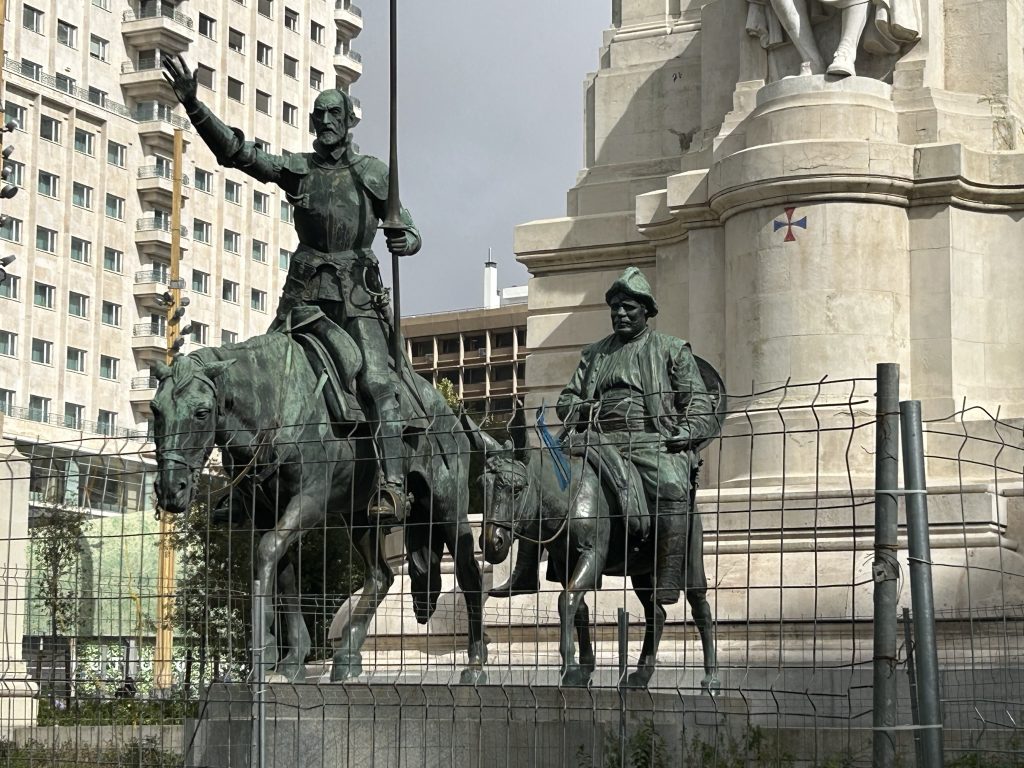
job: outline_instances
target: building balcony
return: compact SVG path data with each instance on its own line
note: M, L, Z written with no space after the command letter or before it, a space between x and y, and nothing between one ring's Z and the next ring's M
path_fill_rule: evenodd
M499 396L508 394L512 394L515 390L515 386L513 380L505 380L501 381L493 381L490 385L489 390L489 394L493 396Z
M156 48L168 52L183 52L195 40L194 23L192 18L179 12L169 5L148 2L124 12L122 16L122 33L127 44L138 49Z
M156 377L147 375L148 376L137 376L132 378L129 393L129 400L132 406L138 408L140 412L147 415L151 412L150 407L151 402L155 395L158 384Z
M146 216L138 219L136 223L135 242L143 255L169 256L172 243L172 234L170 224L165 219L154 216ZM181 226L180 231L182 241L187 237L187 230L186 226ZM185 248L184 241L179 246Z
M357 36L363 30L363 21L361 8L347 0L336 0L335 5L335 12L334 16L339 33L349 38Z
M349 85L357 80L361 75L363 71L363 67L360 54L354 51L345 51L341 44L335 47L334 62L334 67L337 76L343 85Z
M167 342L166 329L162 324L150 322L135 324L132 329L132 350L144 360L164 359L167 351Z
M133 295L139 303L148 308L163 308L162 297L169 289L168 277L166 272L158 270L144 270L135 273L133 289Z
M183 139L186 144L190 142L190 124L187 118L174 114L170 107L162 104L148 104L136 108L132 113L132 118L137 122L140 138L169 154L173 152L173 145L175 130L180 128L183 132Z
M124 61L121 67L120 84L125 94L137 100L160 100L167 101L175 99L174 93L163 77L161 63L155 58L146 59L140 58L139 62Z
M137 172L137 190L143 202L152 205L169 207L173 196L174 183L171 169L154 165L139 168ZM183 200L188 198L190 189L189 176L182 174L181 192Z

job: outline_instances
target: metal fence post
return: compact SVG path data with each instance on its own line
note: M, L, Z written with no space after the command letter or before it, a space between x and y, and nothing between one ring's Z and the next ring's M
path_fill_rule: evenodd
M626 697L627 693L626 678L628 663L628 635L629 613L622 608L618 608L617 615L618 645L618 669L619 677L618 682L619 694L619 750L620 766L627 766L626 748L627 718Z
M255 706L253 736L254 768L264 768L265 762L265 703L264 699L265 681L264 656L265 646L265 616L264 612L266 597L263 593L261 581L257 579L253 583L252 608L253 640L253 667L251 676L253 697Z
M897 654L897 591L899 568L896 557L898 542L898 500L893 492L899 485L899 365L894 363L879 363L876 368L875 536L872 574L874 582L873 642L873 765L877 768L891 768L895 765L896 748L894 728L897 718L896 658Z
M922 763L930 768L943 768L943 740L937 650L935 634L935 615L931 567L926 484L920 401L902 401L900 407L903 446L909 564L914 627L918 699L922 753Z

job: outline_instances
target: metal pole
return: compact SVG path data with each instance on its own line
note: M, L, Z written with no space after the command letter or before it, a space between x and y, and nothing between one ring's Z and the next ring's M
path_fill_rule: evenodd
M909 564L913 613L920 726L923 764L931 768L943 768L943 741L937 649L935 634L935 616L931 564L924 455L920 401L901 401L900 408L903 446Z
M390 115L389 182L386 217L383 225L386 231L403 229L399 188L397 139L398 135L397 60L398 49L397 38L397 0L390 0ZM391 259L392 270L393 352L396 375L401 378L402 345L400 325L401 321L400 257L392 252Z
M906 651L908 683L910 698L912 722L914 726L920 726L920 714L918 706L918 690L914 665L915 663L911 618L909 609L904 606L903 611L904 639ZM914 748L917 768L924 768L921 751L921 732L917 728L914 732Z
M253 640L253 667L251 675L255 708L254 740L255 768L265 768L265 722L266 718L264 694L265 684L264 654L265 648L265 613L266 597L263 593L261 581L257 579L253 583L252 608Z
M171 515L161 513L159 525L157 595L157 631L154 664L154 687L167 692L173 684L172 670L173 642L172 616L174 599L175 553L171 540L173 525ZM180 276L182 186L183 172L183 133L181 127L174 130L173 159L173 177L171 223L170 290L172 300L167 308L167 323L166 332L167 346L166 363L171 364L176 350L174 346L179 334L180 321L176 314L181 301Z
M622 608L619 608L617 614L618 644L618 669L619 677L618 684L620 695L619 728L619 754L621 767L626 765L626 696L627 692L626 681L626 673L628 661L628 635L629 613Z
M898 541L898 497L891 492L899 486L899 365L894 363L879 363L876 368L875 538L872 571L874 583L873 645L873 765L877 768L893 768L896 760L896 743L893 729L897 719L896 661L897 653L897 591L899 568L896 558Z

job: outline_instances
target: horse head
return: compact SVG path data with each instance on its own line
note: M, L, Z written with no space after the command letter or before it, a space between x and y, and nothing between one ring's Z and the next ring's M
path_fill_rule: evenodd
M517 527L529 516L530 481L528 468L525 463L516 458L513 440L503 444L477 426L468 415L463 414L463 422L473 450L481 452L484 457L484 470L480 478L484 497L484 518L481 543L485 559L492 564L500 564L508 557Z
M187 510L194 494L196 480L214 446L219 408L216 380L234 360L205 362L197 355L178 356L168 365L158 362L152 369L159 383L151 405L154 421L154 436L157 460L157 476L155 488L159 508L168 512L181 513Z

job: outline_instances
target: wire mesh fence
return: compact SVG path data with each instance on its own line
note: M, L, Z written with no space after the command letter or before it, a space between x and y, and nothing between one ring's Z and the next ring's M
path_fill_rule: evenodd
M564 579L572 584L579 553L564 542L590 529L574 516L588 470L606 492L612 475L544 438L537 423L557 421L552 411L530 412L528 428L499 413L481 426L493 440L485 457L468 442L432 443L410 428L405 441L434 471L409 482L415 501L404 527L368 519L366 487L378 465L367 433L338 428L310 432L277 423L248 425L249 462L218 448L203 471L188 463L188 509L172 517L173 583L163 586L154 484L179 482L142 438L78 435L75 440L39 442L4 424L0 491L7 528L2 544L5 610L0 765L313 766L339 765L822 766L873 765L876 666L896 680L891 739L897 765L915 765L915 742L928 726L915 721L913 613L903 505L896 551L896 656L880 661L873 640L878 575L875 550L877 380L823 380L728 395L722 432L703 452L693 510L649 504L653 540L659 514L690 514L701 541L710 621L702 625L692 580L666 612L655 664L645 643L645 608L660 587L622 574L656 556L625 535L632 521L600 497L589 508L605 529L601 579L583 588L572 631L563 631ZM944 746L946 765L1024 766L1019 727L1024 705L1024 564L1018 547L1024 518L1024 423L966 404L952 413L926 414L923 431ZM474 591L482 602L483 641L474 645ZM155 658L162 626L172 637L170 658ZM439 477L458 477L454 509ZM520 595L487 595L511 579ZM280 520L297 509L301 523L281 530ZM351 469L344 483L333 474L341 461ZM465 457L467 475L452 470Z

